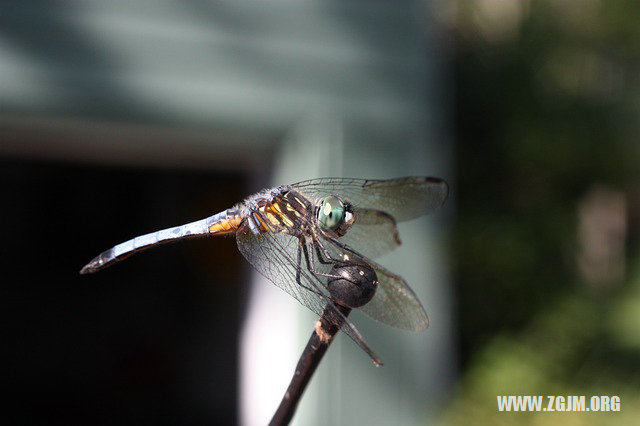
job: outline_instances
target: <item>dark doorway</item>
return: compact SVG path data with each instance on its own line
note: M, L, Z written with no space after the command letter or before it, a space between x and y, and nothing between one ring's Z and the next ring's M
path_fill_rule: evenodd
M236 424L238 339L248 272L232 238L193 240L154 249L91 276L78 276L78 270L96 254L131 237L209 216L234 205L247 193L243 175L179 171L84 167L72 165L3 160L0 164L1 196L0 221L3 226L0 259L4 321L3 349L8 357L3 375L6 392L2 410L3 424L74 424L91 425L156 424Z

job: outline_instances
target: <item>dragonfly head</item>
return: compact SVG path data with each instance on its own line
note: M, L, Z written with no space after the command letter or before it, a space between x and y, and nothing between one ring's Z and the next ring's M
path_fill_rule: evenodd
M331 230L340 236L344 236L355 220L355 216L353 212L351 203L335 196L328 196L321 200L316 209L316 216L319 223L323 228Z

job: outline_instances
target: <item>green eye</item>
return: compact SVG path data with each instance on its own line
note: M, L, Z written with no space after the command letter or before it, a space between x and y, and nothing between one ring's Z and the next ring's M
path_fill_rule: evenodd
M340 226L344 220L345 214L345 207L341 200L333 196L329 196L323 200L318 213L318 220L322 226L334 230Z

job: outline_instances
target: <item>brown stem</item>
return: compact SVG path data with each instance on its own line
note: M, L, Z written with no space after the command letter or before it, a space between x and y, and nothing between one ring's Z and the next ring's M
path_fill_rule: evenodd
M316 324L315 329L310 338L298 362L293 376L285 394L269 425L272 426L279 426L288 425L291 420L303 393L306 387L327 349L333 338L340 329L344 320L352 309L338 305L331 306L327 306L322 315ZM337 307L344 317L339 316L333 306Z

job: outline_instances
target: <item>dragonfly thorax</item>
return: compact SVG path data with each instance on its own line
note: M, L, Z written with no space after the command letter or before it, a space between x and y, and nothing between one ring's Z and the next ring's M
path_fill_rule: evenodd
M310 235L313 231L313 216L314 208L312 203L308 199L289 187L283 186L272 190L268 195L264 194L250 198L245 202L246 208L245 214L255 227L258 232L285 233L296 236Z

